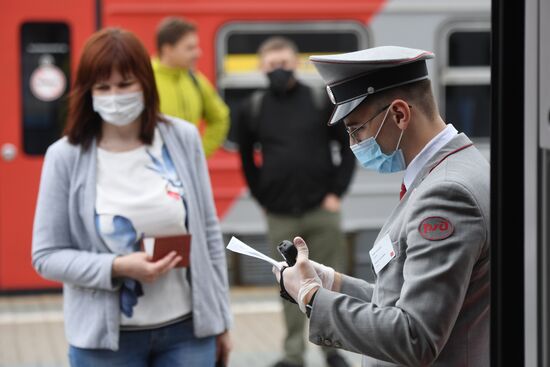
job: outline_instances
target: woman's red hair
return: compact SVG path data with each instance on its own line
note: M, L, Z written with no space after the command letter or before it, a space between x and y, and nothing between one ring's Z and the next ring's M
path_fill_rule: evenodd
M93 85L99 81L108 79L113 70L117 70L125 77L132 75L140 82L143 90L145 107L141 117L140 139L146 144L151 144L153 139L155 127L158 121L162 121L159 111L159 99L149 55L143 45L133 33L122 29L114 28L107 28L93 34L85 44L78 67L75 81L69 97L69 107L66 127L64 132L72 144L79 144L88 148L94 138L100 139L102 119L93 109L91 91Z

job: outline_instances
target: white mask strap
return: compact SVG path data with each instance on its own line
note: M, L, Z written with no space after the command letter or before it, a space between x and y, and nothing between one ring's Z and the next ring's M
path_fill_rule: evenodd
M400 144L404 131L403 129L401 133L396 147L395 150L398 150Z
M375 141L379 134L385 122L389 112L391 108L391 105L390 105L387 110L385 114L382 122L377 132L374 137Z

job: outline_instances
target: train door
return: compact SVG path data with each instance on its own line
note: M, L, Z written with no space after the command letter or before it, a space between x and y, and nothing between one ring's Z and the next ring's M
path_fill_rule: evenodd
M76 64L79 47L95 29L95 0L73 1L69 0L47 1L17 0L3 5L0 13L2 56L0 75L4 92L0 101L3 120L0 126L0 291L60 287L54 283L45 281L37 275L31 265L31 251L32 225L43 156L48 145L58 139L62 130L66 111L66 97L71 81L71 70Z
M525 225L524 244L524 316L524 338L525 366L548 366L550 362L550 280L550 111L550 46L548 42L550 35L550 2L543 0L526 0L521 2L525 10L524 52L525 62L525 105L524 120L525 141L524 156L525 207L524 220Z
M459 130L475 141L476 145L483 151L489 151L490 128L490 22L477 19L466 21L451 22L441 29L440 45L438 50L437 63L440 69L439 92L440 111L446 121L453 124Z
M550 343L550 225L550 66L550 46L548 42L550 35L550 25L548 21L550 14L550 5L548 1L538 0L539 9L537 25L539 29L537 40L539 50L538 55L538 66L537 70L540 81L537 86L538 92L537 105L539 133L539 147L542 152L541 170L538 180L540 187L540 198L541 208L539 224L540 243L539 272L540 281L538 298L540 301L538 305L539 309L537 324L541 325L538 343L539 365L544 366L550 365L550 351L548 347ZM526 350L531 343L526 338Z
M497 0L493 2L492 71L492 128L491 239L492 243L491 254L491 366L515 366L540 367L549 365L550 297L550 230L548 225L550 217L550 67L550 48L548 41L550 34L550 2L543 0L525 0L513 1Z

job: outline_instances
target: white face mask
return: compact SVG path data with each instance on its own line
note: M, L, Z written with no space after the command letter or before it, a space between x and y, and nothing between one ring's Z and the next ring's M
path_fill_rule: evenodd
M93 96L93 110L98 113L105 122L118 126L122 126L127 125L134 121L142 112L144 109L144 102L143 91L129 93L105 95L103 96Z

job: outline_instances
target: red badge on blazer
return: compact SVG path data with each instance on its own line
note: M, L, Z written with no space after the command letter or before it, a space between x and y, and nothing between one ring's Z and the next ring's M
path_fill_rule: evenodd
M440 217L428 217L421 222L418 228L421 235L425 239L434 241L437 240L442 240L447 238L451 236L454 230L453 225L446 218Z

